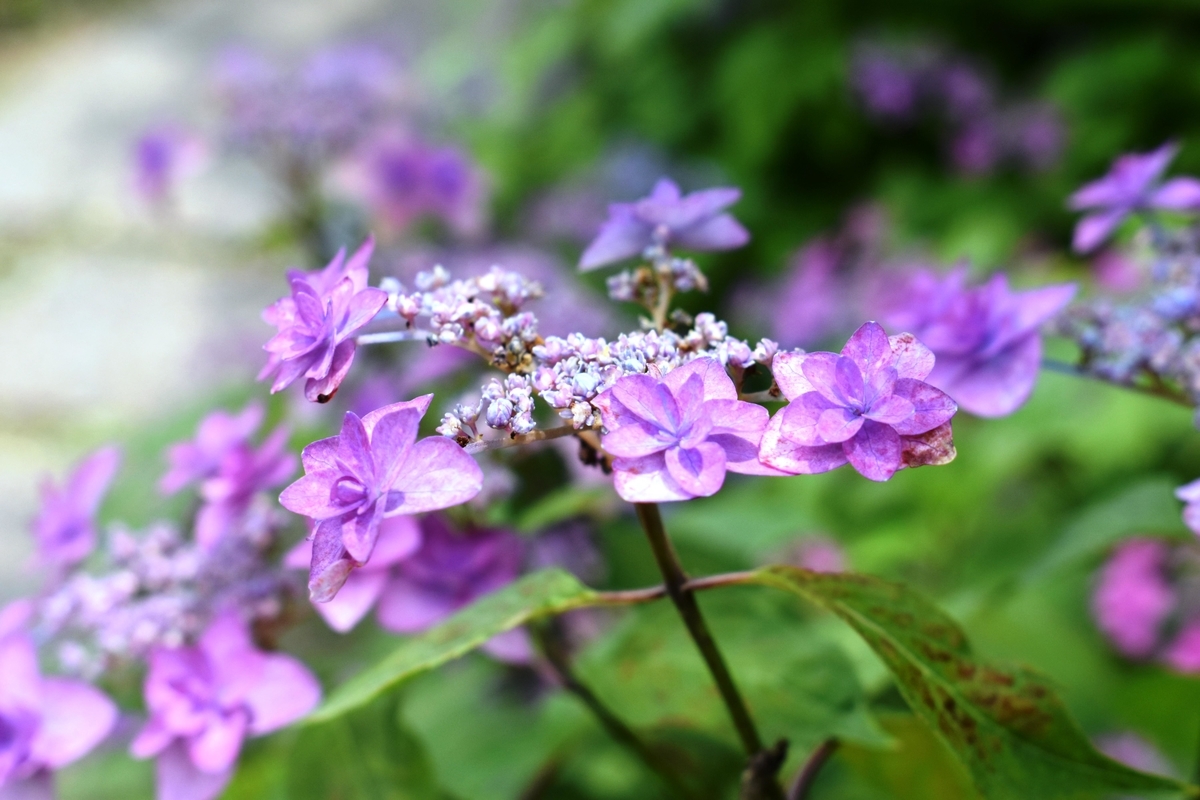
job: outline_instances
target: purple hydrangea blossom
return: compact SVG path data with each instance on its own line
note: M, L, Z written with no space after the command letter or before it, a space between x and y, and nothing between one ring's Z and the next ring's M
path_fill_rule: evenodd
M854 333L840 353L781 353L774 358L775 381L790 403L773 417L762 438L760 457L763 463L788 474L817 474L850 463L860 474L872 480L885 481L902 467L945 463L954 457L949 421L958 408L950 397L924 380L934 367L934 354L909 333L889 338L881 326L869 321Z
M86 683L40 675L33 639L23 629L29 605L19 602L0 611L0 703L0 797L18 800L50 800L54 797L52 772L86 755L108 735L117 720L117 708L108 697Z
M355 334L369 323L387 302L387 292L366 286L366 266L373 249L373 241L369 239L347 262L341 250L326 268L313 274L289 272L292 296L277 302L264 311L264 319L278 328L278 333L263 348L269 352L268 362L259 376L260 380L274 374L273 393L286 388L302 376L306 378L305 395L311 401L326 402L334 395L350 367L356 350Z
M340 435L309 444L301 454L306 475L284 490L279 500L287 509L315 520L309 589L314 601L326 602L334 597L352 570L367 563L375 547L381 523L385 518L441 509L471 500L482 488L482 472L473 459L451 440L435 436L417 441L418 425L433 396L426 396L380 408L361 418L348 411Z
M1004 275L999 273L982 286L966 287L966 268L959 268L942 277L924 269L913 274L905 290L900 293L885 316L889 325L910 331L936 355L936 363L926 381L952 396L965 410L983 417L998 417L1012 413L1028 400L1040 372L1042 350L1040 328L1066 306L1076 292L1074 284L1055 285L1022 292L1012 292Z
M808 536L791 547L789 562L808 570L820 573L839 573L847 570L847 560L845 550L834 540L824 535Z
M157 794L160 800L210 800L218 795L230 779L244 739L277 730L305 716L320 700L320 685L299 661L287 655L262 652L255 647L246 624L233 612L216 617L194 647L160 648L152 653L144 690L149 719L130 746L135 758L157 757Z
M1120 652L1130 657L1143 658L1153 654L1158 644L1161 627L1175 606L1176 599L1165 572L1171 548L1163 541L1140 538L1126 541L1116 548L1102 570L1092 598L1092 611L1098 626Z
M736 388L721 362L713 358L698 358L657 378L642 374L623 376L593 402L600 410L605 430L601 445L613 458L614 482L617 493L628 502L668 502L712 495L722 487L727 471L749 474L780 474L758 462L758 446L769 415L763 407L739 401Z
M677 185L665 177L658 181L649 197L630 203L610 204L608 218L595 239L584 252L579 265L582 270L591 270L638 255L651 245L676 246L691 250L705 251L734 249L749 242L749 234L735 218L724 210L740 198L740 190L735 188L714 188L682 195Z
M1077 252L1086 253L1096 248L1111 235L1124 219L1134 213L1157 210L1178 211L1192 211L1200 209L1200 180L1188 176L1162 181L1162 174L1178 152L1178 144L1168 142L1152 152L1125 154L1116 159L1107 175L1080 188L1069 200L1071 210L1089 211L1079 222L1074 232L1073 247Z
M230 532L247 513L258 493L277 487L287 481L296 470L296 458L287 448L289 432L286 427L280 426L257 448L244 441L231 449L223 456L215 472L201 483L199 493L203 502L197 514L194 533L197 543L204 549L212 549L219 540Z
M194 439L171 445L167 451L168 471L159 481L159 490L166 494L173 494L188 484L208 477L215 473L229 454L250 439L258 429L263 419L263 406L253 401L237 415L221 410L212 412L204 417L198 425Z
M1183 514L1183 519L1188 528L1200 537L1200 480L1196 480L1176 489L1176 497L1185 503Z
M1188 673L1195 673L1200 672L1200 619L1192 619L1184 625L1171 643L1167 645L1162 655L1162 660L1168 665L1179 672Z
M85 559L95 547L96 533L94 518L120 464L121 454L119 448L108 446L97 450L79 463L61 487L48 478L41 485L42 505L33 525L39 556L42 561L57 568L67 568Z

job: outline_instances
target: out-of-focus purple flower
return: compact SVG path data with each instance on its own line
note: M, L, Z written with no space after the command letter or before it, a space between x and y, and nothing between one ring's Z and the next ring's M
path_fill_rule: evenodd
M1135 769L1154 774L1168 776L1174 775L1174 771L1165 757L1155 746L1137 734L1127 731L1120 731L1098 737L1095 742L1098 749L1111 758Z
M523 544L517 536L505 530L471 528L461 531L452 530L440 515L431 515L421 520L422 536L420 549L396 564L379 600L378 619L383 628L400 633L416 633L426 630L483 595L495 591L512 582L518 575L523 559ZM491 641L485 650L504 661L526 661L531 653L527 640L521 632Z
M340 435L309 444L301 454L306 475L284 490L279 500L285 508L315 520L309 588L313 601L326 602L334 597L352 570L367 563L375 547L382 519L441 509L471 500L482 488L482 473L477 463L451 440L438 436L416 441L419 422L431 402L432 394L383 407L362 417L347 412Z
M772 315L771 336L785 346L808 344L820 339L836 325L845 304L841 285L836 274L841 258L841 250L834 241L826 238L819 238L806 245L794 256L787 278L773 304L777 312Z
M999 274L982 286L967 288L965 267L941 277L928 270L916 271L884 316L889 325L910 331L936 355L936 364L926 381L950 395L966 410L981 417L1000 417L1014 412L1029 398L1040 370L1042 347L1040 328L1069 302L1077 288L1070 283L1021 292L1010 291L1006 276Z
M1173 641L1167 645L1162 655L1162 660L1168 665L1179 672L1190 673L1200 672L1200 620L1191 620L1181 628Z
M889 337L881 326L870 321L859 328L839 353L781 353L774 358L773 367L776 383L790 402L773 419L763 435L760 456L763 463L788 474L817 474L850 463L860 474L872 480L885 481L903 467L947 463L954 455L949 421L958 408L946 393L923 381L934 367L934 354L910 333Z
M335 597L324 603L316 603L315 607L331 628L339 632L347 632L356 626L377 603L393 573L393 567L411 556L422 545L421 529L414 517L400 516L383 520L380 524L377 543L369 561L360 568L350 573ZM285 557L286 567L309 569L312 562L313 544L312 540L304 540L296 545Z
M734 188L716 188L699 191L683 196L674 181L662 177L655 186L650 196L631 203L610 204L608 218L595 239L584 252L579 265L581 270L591 270L638 255L653 244L676 246L691 250L706 251L734 249L749 242L749 233L726 209L740 198L741 190Z
M230 778L244 739L277 730L305 716L320 700L320 687L313 675L297 660L287 655L258 651L243 620L230 611L215 618L194 647L160 648L152 653L144 690L149 720L131 744L131 753L137 758L157 757L157 796L162 800L209 800L219 794Z
M1196 480L1176 489L1175 493L1177 498L1186 504L1183 513L1183 519L1186 525L1196 534L1200 537L1200 480Z
M1200 209L1200 180L1188 177L1175 178L1162 182L1161 176L1178 151L1178 144L1168 142L1156 150L1145 154L1129 153L1116 159L1107 175L1080 188L1069 200L1071 210L1090 211L1079 221L1074 234L1073 247L1077 252L1085 253L1094 249L1107 239L1124 219L1133 213L1153 210L1190 211Z
M887 119L906 119L914 113L918 97L917 77L912 70L895 58L877 48L862 48L852 64L851 79L868 112L875 116Z
M758 462L757 449L769 415L763 407L737 400L737 390L720 362L711 358L698 358L667 373L660 379L640 374L623 376L592 402L600 409L605 430L601 445L613 457L614 483L617 493L628 502L668 502L712 495L722 487L727 471L749 474L778 474Z
M792 547L789 561L805 569L821 573L838 573L846 570L846 555L841 546L835 541L826 536L807 536Z
M269 352L268 362L259 376L260 380L274 374L272 393L282 390L301 377L306 377L305 395L310 401L325 402L333 396L349 369L354 357L356 346L354 335L371 321L387 301L387 293L379 289L365 286L367 263L373 250L373 241L369 239L347 262L343 252L339 252L327 267L316 273L289 272L292 296L277 302L264 311L264 320L278 327L278 332L263 348Z
M95 451L78 464L61 487L48 478L41 485L42 505L33 525L39 556L43 562L58 568L67 568L85 559L95 547L96 535L94 518L120 464L121 454L119 448L108 446Z
M1018 110L1013 121L1013 142L1017 155L1030 167L1035 170L1045 170L1051 168L1059 159L1063 150L1065 139L1065 125L1056 108L1046 103L1034 103Z
M163 205L170 201L176 183L182 178L200 168L206 158L206 148L199 138L174 125L163 125L148 129L134 143L132 156L134 188L142 200L152 205Z
M117 719L117 709L109 698L86 683L40 675L33 641L17 623L24 614L11 612L15 605L0 611L5 627L0 630L0 797L18 800L52 800L54 795L52 772L84 756L107 736Z
M1115 549L1101 571L1092 599L1092 611L1098 625L1119 651L1128 656L1139 658L1150 656L1157 646L1161 626L1175 605L1175 596L1165 574L1169 548L1165 542L1152 539L1132 539L1121 544Z
M204 417L198 426L193 440L172 444L167 451L168 471L159 481L159 490L166 494L173 494L191 482L206 478L215 473L229 453L249 440L257 430L263 419L263 408L260 403L252 402L236 415L223 410L214 411Z
M1098 285L1109 292L1125 294L1133 292L1142 286L1147 277L1137 261L1125 253L1115 249L1105 249L1095 256L1092 262L1092 271Z
M953 139L951 147L951 156L957 168L968 175L980 175L990 173L995 167L1001 156L998 134L993 121L985 117L974 121L957 132Z
M195 521L195 538L202 549L211 550L220 539L232 530L238 521L248 512L257 493L277 487L289 479L295 471L296 461L294 454L287 450L288 429L280 425L257 449L245 440L230 449L223 456L215 472L201 483L199 493L203 501Z

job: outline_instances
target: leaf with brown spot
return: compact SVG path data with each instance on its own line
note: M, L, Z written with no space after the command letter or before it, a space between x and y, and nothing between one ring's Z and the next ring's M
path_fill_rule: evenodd
M791 591L827 609L849 624L868 644L891 671L899 689L915 713L942 739L967 768L980 794L988 800L1082 800L1124 793L1154 793L1158 796L1200 796L1200 791L1172 780L1141 773L1109 759L1094 748L1042 677L1025 668L1005 669L979 663L972 654L966 637L957 624L923 597L901 585L862 575L815 573L787 566L773 566L754 572L753 582Z

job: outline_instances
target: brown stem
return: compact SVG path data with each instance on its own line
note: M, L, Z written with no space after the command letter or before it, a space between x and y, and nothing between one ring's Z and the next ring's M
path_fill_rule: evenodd
M556 428L537 430L523 435L471 442L464 447L465 451L470 454L519 446L526 444L560 438L577 433L571 425L565 425Z
M665 530L657 505L652 503L636 503L635 508L665 582L666 592L674 604L713 678L753 769L764 750L763 742L743 698L705 621L692 589L688 587L689 579ZM782 800L783 794L773 776L769 782L758 781L756 787L763 789L755 794L743 794L744 798L766 798Z
M836 750L839 744L836 738L831 737L822 742L809 757L799 772L787 796L787 800L806 800L810 791L822 768Z

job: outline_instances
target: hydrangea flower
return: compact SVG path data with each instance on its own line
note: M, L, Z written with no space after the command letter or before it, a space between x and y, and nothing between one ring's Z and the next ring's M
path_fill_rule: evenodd
M468 501L482 489L482 471L472 458L450 439L432 437L417 441L418 425L433 396L426 396L380 408L361 418L347 411L340 435L308 444L301 456L306 475L284 490L279 500L286 508L316 521L309 586L313 601L326 602L335 596L352 569L366 564L375 547L382 519L441 509Z
M119 448L108 446L97 450L78 464L60 488L50 479L44 480L41 487L42 502L40 511L33 524L39 556L44 562L59 568L67 568L85 559L95 547L96 533L94 518L120 464L121 454Z
M1200 480L1197 480L1176 489L1175 493L1177 498L1185 503L1185 507L1183 511L1183 519L1188 528L1200 536Z
M295 472L296 460L294 454L287 450L288 430L280 425L257 449L246 441L230 450L222 459L215 474L202 482L199 493L203 502L195 519L195 539L202 548L210 549L224 536L231 531L250 509L257 493L280 486Z
M341 250L326 268L311 275L295 271L288 273L292 294L264 310L264 319L278 328L278 333L263 347L269 354L268 363L258 376L260 380L274 374L272 393L282 390L301 377L306 377L305 396L311 401L326 402L333 396L349 369L355 354L355 334L369 323L387 302L387 292L366 286L366 266L374 247L369 238L348 262Z
M1125 154L1116 159L1107 175L1080 188L1069 200L1071 210L1090 211L1079 222L1074 232L1073 249L1084 254L1094 249L1110 236L1124 219L1134 213L1152 210L1182 211L1200 209L1200 181L1189 177L1181 177L1162 182L1162 174L1178 152L1178 144L1168 142L1152 152Z
M1115 549L1101 571L1092 599L1092 611L1098 626L1120 652L1130 657L1143 658L1153 654L1159 642L1160 629L1175 605L1175 595L1164 573L1171 548L1164 542L1152 539L1139 538L1124 542Z
M773 417L762 438L760 457L763 463L788 474L817 474L850 463L860 474L872 480L885 481L902 467L947 463L954 455L949 422L958 408L946 393L923 381L934 367L934 354L909 333L889 338L881 326L871 321L857 329L840 353L780 353L773 361L776 383L790 403Z
M0 769L0 797L16 800L51 800L54 796L52 772L83 757L107 736L117 720L117 708L107 696L85 683L40 675L34 642L24 629L30 612L28 603L18 602L0 610Z
M608 218L595 239L584 252L579 265L582 270L592 270L639 254L652 244L680 246L685 249L704 251L735 249L749 242L749 234L735 218L723 210L740 199L741 190L734 188L714 188L682 195L677 185L665 177L657 182L650 196L631 203L610 204Z
M216 472L230 452L248 441L258 429L263 419L263 406L259 403L252 402L236 416L220 409L206 415L198 425L194 439L173 444L167 449L168 472L160 479L159 490L166 494L173 494L192 482L208 477Z
M668 502L712 495L722 487L727 471L749 474L780 474L762 465L757 458L758 445L769 416L763 407L737 400L737 390L720 362L713 358L697 358L658 378L642 374L623 376L593 402L600 409L605 431L601 441L605 451L613 456L614 482L617 493L628 502Z
M1077 288L1071 283L1013 293L1004 274L997 274L982 286L966 287L966 268L959 268L940 278L932 272L924 269L913 274L906 291L900 293L886 317L888 324L911 332L936 355L936 362L926 381L952 396L964 409L979 416L998 417L1012 413L1028 400L1040 372L1042 350L1041 327L1067 305Z
M1184 625L1174 639L1166 648L1162 655L1162 660L1175 670L1186 673L1193 673L1200 672L1200 620L1194 618Z
M157 757L157 794L160 800L209 800L219 795L231 777L244 738L269 733L302 718L318 704L321 686L299 661L287 655L262 652L255 647L245 623L232 611L215 618L194 647L160 648L152 653L145 685L145 699L150 718L131 744L131 753L137 758Z

